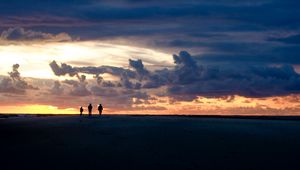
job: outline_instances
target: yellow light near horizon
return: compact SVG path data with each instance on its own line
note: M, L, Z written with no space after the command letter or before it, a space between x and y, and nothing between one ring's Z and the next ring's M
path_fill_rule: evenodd
M60 109L57 107L49 105L40 105L36 104L38 105L28 105L10 106L1 106L1 112L3 113L14 114L18 114L22 113L27 114L75 114L77 113L75 109L71 108L64 109Z

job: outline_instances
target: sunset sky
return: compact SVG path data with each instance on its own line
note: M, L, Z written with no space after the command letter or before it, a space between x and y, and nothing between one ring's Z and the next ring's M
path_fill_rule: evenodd
M293 0L187 0L183 1L175 0L117 0L113 1L107 0L11 0L0 2L0 103L1 113L78 113L79 107L91 103L95 106L102 102L105 114L145 114L248 115L300 115L300 2Z

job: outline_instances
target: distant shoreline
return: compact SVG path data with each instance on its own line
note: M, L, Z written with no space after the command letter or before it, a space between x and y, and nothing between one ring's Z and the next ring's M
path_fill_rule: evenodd
M103 117L112 116L117 116L136 117L172 117L177 118L175 117L182 118L215 118L234 119L249 119L268 120L287 120L300 121L300 116L287 116L259 115L160 115L140 114L105 114L101 116L105 116ZM0 119L3 118L22 117L45 117L64 116L68 116L72 117L75 116L79 116L79 114L25 114L27 113L21 114L12 114L0 113ZM94 117L98 116L97 114L93 114ZM88 115L83 115L83 117L88 117Z

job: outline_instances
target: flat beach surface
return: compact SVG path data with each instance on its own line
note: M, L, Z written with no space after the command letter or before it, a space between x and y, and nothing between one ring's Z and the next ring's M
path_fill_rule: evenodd
M285 120L275 119L259 119L212 117L150 116L105 116L101 117L95 116L90 117L68 116L47 116L43 117L29 116L20 116L16 117L0 117L0 156L1 169L23 169L27 168L42 169L137 169L141 170L146 169L194 170L207 169L238 169L242 170L259 169L300 169L300 121L296 119Z

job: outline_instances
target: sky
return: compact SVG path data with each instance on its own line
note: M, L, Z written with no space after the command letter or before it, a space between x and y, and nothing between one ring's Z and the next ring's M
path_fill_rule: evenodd
M166 0L162 1L154 0L41 0L12 0L8 1L0 0L0 57L1 61L0 72L0 103L1 113L78 113L80 105L85 108L90 102L96 107L100 102L104 107L104 113L111 114L179 114L212 115L300 115L300 10L300 2L293 0L246 0L242 1L232 0Z

